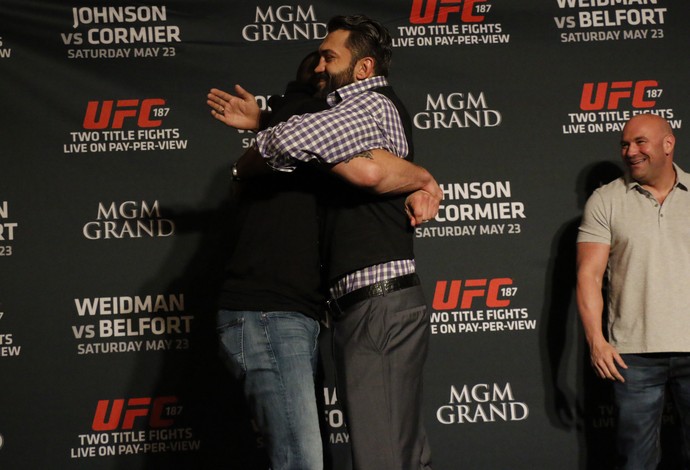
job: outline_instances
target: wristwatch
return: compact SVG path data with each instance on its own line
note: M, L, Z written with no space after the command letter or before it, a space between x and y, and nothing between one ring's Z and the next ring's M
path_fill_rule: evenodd
M231 168L231 176L233 181L240 181L240 178L238 172L237 166L237 162L234 162Z

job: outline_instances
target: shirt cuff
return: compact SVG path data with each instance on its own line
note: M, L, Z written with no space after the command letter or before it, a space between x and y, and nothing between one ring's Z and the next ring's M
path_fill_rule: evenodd
M255 145L262 158L264 158L270 167L277 171L286 172L292 172L296 167L296 162L291 157L283 155L272 155L267 146L264 131L257 133Z

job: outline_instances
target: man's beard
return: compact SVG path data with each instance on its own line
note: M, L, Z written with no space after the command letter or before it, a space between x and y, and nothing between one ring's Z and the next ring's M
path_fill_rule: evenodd
M351 63L347 69L343 71L329 76L328 84L327 88L330 93L344 86L354 82L354 70L355 64Z
M328 87L328 75L325 73L315 73L311 78L309 84L316 90L313 96L316 98L326 98L329 92Z

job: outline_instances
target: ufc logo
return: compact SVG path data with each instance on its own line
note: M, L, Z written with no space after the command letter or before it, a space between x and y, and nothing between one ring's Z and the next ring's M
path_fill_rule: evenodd
M162 124L162 120L156 119L151 119L153 112L153 108L165 105L165 100L157 98L143 100L133 99L117 100L116 105L114 100L102 101L100 108L100 113L98 113L99 101L89 101L83 123L84 129L98 130L108 128L117 129L121 129L126 119L136 120L138 127L143 128L148 128L157 127Z
M448 281L437 281L432 305L434 310L440 311L445 310L453 310L459 306L462 309L471 309L475 299L486 299L485 305L492 308L505 307L510 304L510 300L498 298L502 291L506 293L506 286L512 286L512 279L508 278L498 278L489 280L485 279L472 279L463 281L459 280L454 280L450 282L450 287L448 287ZM512 295L512 289L508 292Z
M659 95L658 86L658 82L654 80L646 80L637 82L627 81L618 81L609 83L605 82L596 83L584 83L580 105L581 110L586 111L597 111L605 109L611 110L618 109L622 101L630 99L634 108L653 108L656 104L656 100L647 100L646 97Z
M454 14L459 14L463 22L471 23L482 22L485 17L474 14L475 4L487 2L488 0L414 0L410 16L410 22L413 24L426 24L434 22L439 23L447 23L449 15ZM426 2L426 8L423 7Z
M118 429L125 430L129 430L133 429L135 421L139 418L144 418L148 417L148 422L151 428L159 428L171 426L174 420L164 418L163 414L167 406L177 403L178 399L174 396L165 396L163 397L157 397L153 399L148 397L128 399L125 408L125 399L106 400L99 400L96 410L92 425L93 431L112 431Z

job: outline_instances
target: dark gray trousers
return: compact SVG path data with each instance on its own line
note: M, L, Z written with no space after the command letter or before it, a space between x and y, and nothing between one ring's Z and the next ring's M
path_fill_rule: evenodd
M415 286L363 301L353 305L334 325L334 352L336 365L338 394L345 411L352 449L354 470L429 470L431 457L421 413L423 367L427 354L429 339L429 319L421 286Z

